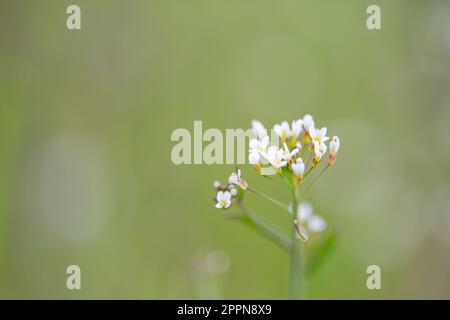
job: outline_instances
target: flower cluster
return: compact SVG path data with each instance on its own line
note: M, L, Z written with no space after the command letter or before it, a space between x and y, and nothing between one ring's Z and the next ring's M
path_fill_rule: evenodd
M305 115L302 119L294 120L291 125L286 120L273 126L273 130L279 138L282 144L282 148L278 148L278 144L274 145L270 145L270 140L266 129L262 123L256 120L252 120L252 128L255 138L250 140L250 147L248 160L251 165L255 166L256 170L261 174L261 169L264 165L268 165L274 168L278 174L282 173L284 169L292 172L297 184L301 184L308 165L312 168L317 167L328 150L328 165L334 165L340 146L340 141L338 137L334 135L328 147L326 143L330 138L326 136L327 132L327 127L320 128L316 128L314 120L311 115ZM313 154L311 164L308 163Z
M340 139L334 135L331 140L327 135L327 127L316 128L314 118L310 115L305 115L302 119L294 120L290 125L286 120L273 126L274 140L272 144L267 130L262 123L256 120L252 120L252 130L255 137L249 141L249 163L254 166L259 175L267 175L263 169L271 169L270 173L279 176L286 182L293 191L294 199L292 203L296 204L301 185L312 170L318 168L328 150L327 164L317 178L329 167L335 163L340 146ZM294 220L294 226L300 239L307 240L310 234L322 232L326 227L326 221L318 215L313 214L311 205L306 202L300 203L296 209L248 186L247 182L242 178L241 170L237 170L231 174L225 186L217 181L213 184L217 192L215 199L215 207L221 209L228 209L235 198L239 207L243 192L247 189L291 212Z
M216 208L225 209L231 206L231 201L233 197L237 197L238 193L236 186L244 190L246 189L248 185L246 181L242 178L240 169L236 170L238 171L232 173L229 178L226 185L222 185L219 181L215 181L213 187L218 191L215 200L216 204Z

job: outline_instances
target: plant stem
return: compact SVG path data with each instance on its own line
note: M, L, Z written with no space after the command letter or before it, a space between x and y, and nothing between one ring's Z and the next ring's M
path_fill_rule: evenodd
M308 188L305 192L306 193L310 191L312 187L315 183L323 174L330 166L328 163L326 166L319 174L311 183Z
M284 209L289 211L289 210L288 206L280 201L273 198L260 191L257 190L249 186L248 185L247 189L252 192L263 197L276 205L277 205Z
M296 187L294 187L292 192L293 202L293 206L294 210L292 220L292 242L290 256L290 299L302 299L303 295L303 271L301 263L300 249L300 245L299 241L297 237L297 233L295 224L296 216L297 204L298 206L297 200Z

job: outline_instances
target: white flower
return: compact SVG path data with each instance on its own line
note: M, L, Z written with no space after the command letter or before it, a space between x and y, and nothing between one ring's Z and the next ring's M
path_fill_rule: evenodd
M296 162L291 165L295 176L299 176L299 177L303 175L305 170L305 165L302 159L303 158L297 158Z
M228 179L228 184L233 185L239 186L240 188L245 190L247 188L248 184L241 176L241 170L237 168L237 172L233 172Z
M301 222L305 222L310 219L310 218L313 214L313 210L312 205L308 202L303 202L299 204L297 208L297 219Z
M324 127L320 129L318 129L312 128L310 131L310 135L312 139L313 142L316 143L322 144L328 140L330 138L326 136L327 129L328 128Z
M296 136L299 136L303 130L303 120L301 119L297 119L299 120L294 120L292 123L292 134Z
M315 124L312 116L308 114L306 114L303 118L302 123L303 127L306 132L311 133L309 132L315 128Z
M308 220L307 225L308 229L312 232L321 232L325 230L327 226L327 224L325 220L321 217L317 215L312 215Z
M276 146L272 146L268 148L267 155L267 159L272 166L278 169L283 167L287 165L287 161L284 160L284 151L280 149L279 150Z
M296 148L291 151L290 152L285 142L284 144L283 159L285 160L289 160L299 152L299 150L300 149Z
M220 189L221 187L221 183L218 181L214 181L213 185L215 189Z
M316 140L314 143L314 150L316 157L316 161L320 161L320 160L324 154L325 154L327 150L327 146L323 143L318 143Z
M250 151L255 150L257 150L262 153L266 152L267 148L269 144L269 136L264 136L261 140L255 139L251 139L249 143L250 149Z
M251 149L249 155L249 164L254 165L256 165L260 163L260 152L256 149Z
M217 194L216 198L217 202L216 204L216 208L226 208L230 207L231 203L231 193L227 191L219 191Z
M229 190L229 191L232 196L236 196L237 194L237 189L233 187L232 186Z
M313 214L313 208L309 202L303 202L298 205L297 211L297 220L302 224L306 225L308 231L313 232L321 232L325 230L327 226L326 221L321 217L317 215ZM308 233L303 230L306 235Z
M277 135L281 137L282 140L287 140L292 134L289 124L287 121L284 121L280 124L276 124L273 128L273 129Z
M229 176L228 181L229 184L234 184L238 182L238 177L236 173L234 172Z
M266 136L267 136L267 131L263 124L259 121L255 120L252 120L252 130L254 134L257 139L261 139Z
M340 146L340 141L338 136L334 136L333 135L332 140L329 145L330 153L330 154L334 156L338 153Z

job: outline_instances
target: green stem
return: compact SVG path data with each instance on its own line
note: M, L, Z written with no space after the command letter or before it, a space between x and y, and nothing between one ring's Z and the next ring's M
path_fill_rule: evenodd
M297 237L297 233L295 224L296 216L296 211L298 203L297 200L296 188L294 187L292 192L293 202L293 206L294 210L292 220L292 242L290 256L290 299L302 299L303 295L303 270L301 262L300 244Z
M255 189L249 186L248 185L247 189L252 192L262 197L276 205L284 209L289 211L289 209L287 205L282 202L271 197L262 192Z
M319 174L311 183L308 188L305 192L306 193L310 191L312 187L315 183L323 174L330 166L328 163L326 166Z

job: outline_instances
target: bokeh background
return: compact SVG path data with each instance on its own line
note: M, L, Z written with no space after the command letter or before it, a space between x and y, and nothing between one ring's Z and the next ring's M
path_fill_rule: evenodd
M172 131L177 128L192 129L194 120L202 120L205 128L247 128L255 117L270 126L285 119L293 120L311 112L319 126L327 126L330 135L339 134L342 145L338 161L306 196L317 212L325 217L331 227L340 229L338 242L325 264L307 283L308 298L371 299L450 298L450 4L446 1L273 1L265 0L193 1L85 1L0 1L0 298L96 298L153 299L176 298L287 298L288 254L240 223L223 219L222 212L213 207L213 180L225 180L234 167L230 165L174 165L170 158ZM259 178L249 166L242 167L248 182L286 202L289 194L282 187ZM249 194L249 205L287 230L290 219L270 205ZM366 7L374 2L382 8L382 31L369 31L366 27ZM82 7L82 31L67 31L65 10L70 3ZM82 290L67 291L65 270L70 263L81 266ZM366 268L373 263L382 269L382 290L366 289Z

